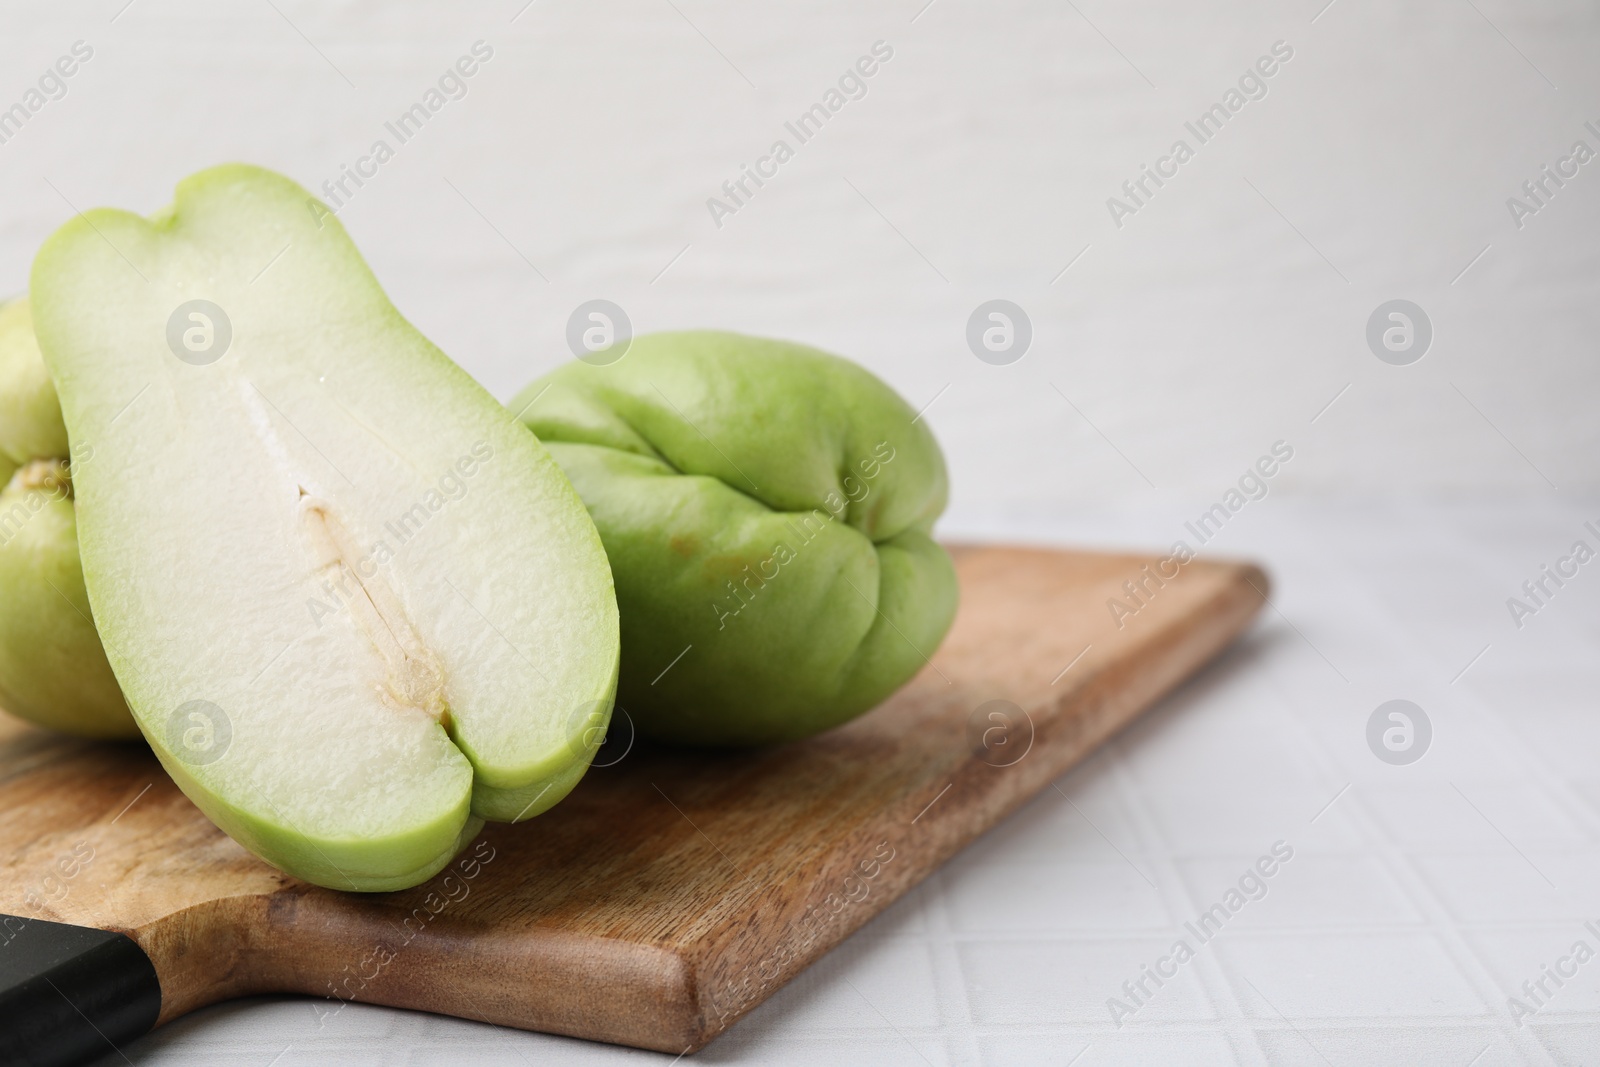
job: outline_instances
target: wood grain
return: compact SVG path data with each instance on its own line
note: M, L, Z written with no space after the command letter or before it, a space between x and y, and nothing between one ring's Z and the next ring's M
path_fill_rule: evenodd
M953 549L962 588L962 607L944 647L907 687L867 717L809 741L757 753L729 754L631 747L615 736L578 789L552 812L523 826L491 826L446 872L407 892L362 897L307 886L262 864L214 828L172 784L143 746L79 743L0 719L0 911L122 931L136 939L155 962L163 990L162 1023L217 1000L263 992L310 993L330 1013L352 998L677 1053L698 1049L1205 663L1245 628L1266 596L1267 578L1251 565L1192 561L1117 623L1106 605L1153 560L1142 557L995 547Z

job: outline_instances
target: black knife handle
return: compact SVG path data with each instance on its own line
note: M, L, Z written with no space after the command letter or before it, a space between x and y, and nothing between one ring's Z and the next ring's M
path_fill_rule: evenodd
M0 1060L23 1067L75 1067L94 1062L152 1029L160 1012L161 992L154 965L137 943L123 934L29 918L0 914Z

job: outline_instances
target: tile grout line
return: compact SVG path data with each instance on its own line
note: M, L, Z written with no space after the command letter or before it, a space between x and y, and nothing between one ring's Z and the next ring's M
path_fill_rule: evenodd
M1421 921L1417 930L1433 939L1445 953L1459 977L1490 1014L1479 1022L1490 1027L1528 1062L1555 1065L1533 1037L1508 1030L1508 1018L1498 1010L1502 995L1491 971L1476 952L1423 872L1416 867L1400 844L1388 834L1364 798L1363 782L1359 781L1341 803L1339 813L1353 828L1365 854L1374 859ZM1322 740L1308 729L1300 711L1293 718L1301 748L1330 790L1346 771L1326 751ZM1377 619L1384 629L1393 630L1386 612L1378 611L1370 596L1361 596L1355 603ZM1266 669L1276 689L1292 704L1296 704L1277 671L1269 664ZM1530 1058L1528 1044L1532 1044L1543 1059ZM1386 636L1404 641L1404 635L1392 633ZM1383 648L1394 648L1393 644L1379 642ZM1420 660L1414 655L1405 662L1414 663ZM1363 632L1374 634L1373 628L1363 628ZM1466 1021L1450 1016L1452 1023Z
M1501 988L1492 962L1476 943L1475 924L1464 916L1458 921L1451 907L1434 887L1431 877L1401 844L1382 831L1380 823L1376 838L1390 844L1398 857L1394 862L1421 886L1421 892L1438 907L1438 920L1461 977L1481 996L1486 989L1490 996L1486 999L1502 1037L1529 1062L1556 1066L1557 1060L1538 1038L1533 1027L1512 1026L1504 1004L1506 994ZM1495 736L1499 753L1513 752L1523 781L1519 784L1545 799L1560 800L1561 794L1545 785L1553 779L1565 786L1565 777L1554 773L1493 708L1470 688L1456 692L1452 700L1474 710L1480 729L1487 727ZM1406 663L1434 663L1438 661L1416 643L1409 630L1398 623L1374 595L1362 598L1387 631L1384 647L1407 650ZM1463 542L1458 524L1442 524L1430 531L1429 544L1452 543L1466 553L1471 542ZM1474 974L1468 974L1462 956L1470 963ZM1368 804L1360 801L1360 810L1370 813ZM1497 846L1491 860L1501 858Z
M926 888L922 904L929 948L934 957L935 988L945 1039L946 1053L952 1063L982 1067L984 1062L977 1023L967 978L950 914L945 869L943 865L933 871L923 884ZM954 1047L959 1041L961 1056L956 1056ZM946 1013L947 1001L952 1013Z
M1100 752L1108 758L1111 783L1127 816L1135 825L1141 841L1156 847L1141 850L1148 868L1158 868L1159 894L1171 925L1166 936L1179 937L1183 924L1200 911L1174 857L1174 849L1153 812L1148 808L1123 748L1128 733L1111 738ZM1271 1067L1259 1052L1248 1020L1214 951L1200 949L1192 963L1197 988L1239 1062L1258 1067ZM1157 705L1173 699L1189 687L1188 679ZM1148 962L1140 959L1134 966Z

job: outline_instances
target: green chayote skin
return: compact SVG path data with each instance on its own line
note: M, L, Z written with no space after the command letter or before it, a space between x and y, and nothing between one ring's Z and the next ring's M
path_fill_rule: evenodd
M612 565L621 617L622 661L618 700L643 735L678 743L733 747L790 741L824 731L876 706L924 666L950 627L958 599L952 562L929 534L947 499L946 469L936 441L903 399L862 367L806 346L721 332L697 331L641 335L609 366L575 361L531 384L511 405L559 463L590 510Z
M0 305L0 471L8 480L0 494L0 708L40 725L90 738L137 737L138 730L116 682L92 619L79 558L68 461L68 441L56 394L34 338L29 304L23 299ZM71 458L84 463L93 458L85 453Z

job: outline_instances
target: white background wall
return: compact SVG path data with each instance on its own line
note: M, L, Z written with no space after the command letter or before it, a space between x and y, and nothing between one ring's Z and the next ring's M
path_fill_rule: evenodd
M20 99L40 72L82 38L95 56L0 152L0 290L23 289L33 248L77 205L159 209L183 174L234 158L278 168L313 189L358 157L479 38L495 55L340 215L402 310L502 399L564 359L567 315L593 296L622 304L639 330L711 325L805 340L861 360L922 407L952 460L951 532L1002 532L1109 502L1184 517L1219 495L1278 438L1296 448L1274 492L1365 494L1503 491L1568 497L1600 488L1600 428L1596 427L1600 161L1592 163L1519 231L1505 205L1521 184L1600 122L1600 15L1579 0L1301 0L1293 2L925 1L772 5L680 0L420 4L149 0L6 5L0 29L0 108ZM755 198L718 229L704 203L880 39L895 57ZM1118 230L1104 203L1280 39L1295 56L1150 203ZM977 303L998 296L1020 303L1034 322L1033 348L1014 366L986 366L967 349L964 324ZM1427 357L1407 368L1381 364L1363 339L1368 313L1395 296L1419 302L1437 332Z

